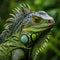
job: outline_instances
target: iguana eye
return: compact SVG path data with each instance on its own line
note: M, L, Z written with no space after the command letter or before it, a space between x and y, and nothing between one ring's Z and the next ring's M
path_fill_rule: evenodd
M40 22L40 17L34 16L33 15L32 20L33 22L38 23Z

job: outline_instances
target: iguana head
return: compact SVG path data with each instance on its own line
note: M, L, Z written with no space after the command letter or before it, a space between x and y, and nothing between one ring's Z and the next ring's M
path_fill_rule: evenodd
M34 41L41 35L42 35L43 32L47 32L50 31L50 30L54 24L55 23L52 17L47 14L47 13L43 11L40 11L36 12L32 12L26 15L23 22L22 32L21 35L22 33L21 40L23 43L26 43ZM26 38L26 39L25 40L25 38ZM32 40L33 41L31 41L31 40Z

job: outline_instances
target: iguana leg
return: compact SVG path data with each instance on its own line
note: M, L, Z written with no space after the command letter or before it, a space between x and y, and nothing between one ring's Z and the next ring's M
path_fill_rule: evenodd
M12 53L12 60L23 60L24 55L24 51L20 49L15 49L17 50L13 50Z

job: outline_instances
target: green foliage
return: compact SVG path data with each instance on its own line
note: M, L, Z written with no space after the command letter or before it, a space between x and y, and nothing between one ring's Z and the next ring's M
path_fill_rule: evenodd
M1 34L4 29L4 21L2 21L1 17L0 20L0 32Z

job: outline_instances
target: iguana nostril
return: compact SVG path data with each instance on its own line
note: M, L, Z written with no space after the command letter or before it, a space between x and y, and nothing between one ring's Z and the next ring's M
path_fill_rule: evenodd
M48 20L49 23L54 24L55 24L55 21L53 20Z
M21 38L21 42L26 43L28 42L28 37L26 35L22 35Z
M51 23L51 20L48 20L49 23Z

